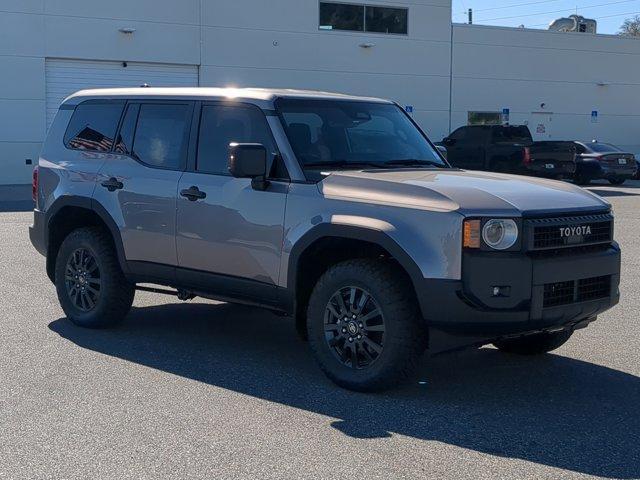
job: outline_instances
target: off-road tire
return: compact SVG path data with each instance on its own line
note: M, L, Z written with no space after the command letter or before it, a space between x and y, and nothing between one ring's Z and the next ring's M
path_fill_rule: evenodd
M55 267L55 283L59 301L68 319L78 326L89 328L105 328L117 325L122 321L129 311L133 303L135 292L135 286L127 281L120 267L117 256L109 234L99 227L87 227L72 231L64 240L58 252ZM84 249L90 253L97 263L100 279L100 294L93 308L88 311L83 311L75 305L67 289L65 278L65 273L69 259L78 249Z
M511 339L507 339L495 342L494 344L501 352L523 355L538 355L550 352L558 348L567 342L573 334L573 330L563 330L563 331L551 333L542 333Z
M427 329L421 316L413 288L408 278L396 265L389 261L365 259L353 259L334 265L319 279L311 295L308 307L307 324L309 344L321 369L333 382L346 389L369 392L386 390L406 380L415 369L427 346ZM334 294L348 287L354 287L365 290L382 311L385 329L382 351L374 362L359 369L344 364L336 357L325 336L325 311Z

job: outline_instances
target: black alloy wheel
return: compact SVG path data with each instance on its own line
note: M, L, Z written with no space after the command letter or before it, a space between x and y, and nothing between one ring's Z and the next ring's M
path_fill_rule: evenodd
M385 339L385 320L381 308L369 292L359 287L352 286L343 288L334 293L325 308L324 321L325 339L334 356L344 365L356 369L362 369L370 366L375 363L382 353Z
M95 308L100 299L101 291L101 281L99 265L90 251L84 248L77 248L68 258L65 269L65 285L67 294L70 300L77 309L83 312L88 312Z

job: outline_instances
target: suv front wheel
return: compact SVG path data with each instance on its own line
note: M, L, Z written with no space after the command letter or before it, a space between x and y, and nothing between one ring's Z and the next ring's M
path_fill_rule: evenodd
M79 229L70 233L60 246L55 267L55 281L58 298L67 318L79 326L91 328L103 328L119 324L130 310L135 294L135 286L126 280L120 268L118 260L109 235L100 228L92 227Z
M320 279L314 289L309 302L307 326L310 345L321 368L328 377L341 387L359 391L377 391L387 389L406 379L414 370L426 347L426 328L420 315L412 286L406 277L392 263L379 260L358 259L342 262L330 268Z

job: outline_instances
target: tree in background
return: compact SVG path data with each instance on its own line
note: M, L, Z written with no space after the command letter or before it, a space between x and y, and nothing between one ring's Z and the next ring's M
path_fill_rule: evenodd
M632 18L626 19L620 29L619 34L625 36L640 37L640 15L636 15L636 16Z

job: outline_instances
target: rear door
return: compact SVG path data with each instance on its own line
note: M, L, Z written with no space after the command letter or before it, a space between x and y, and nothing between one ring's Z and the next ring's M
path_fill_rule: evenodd
M128 102L112 153L100 170L94 200L103 207L114 220L120 230L127 261L144 262L148 268L153 268L159 264L174 266L178 263L175 244L176 223L176 202L178 181L185 168L194 103L187 101L176 102L166 101Z
M228 171L229 143L259 143L265 146L270 155L270 162L275 162L277 149L263 111L253 105L210 102L202 104L201 108L196 156L194 163L180 180L178 189L181 193L177 202L177 245L179 270L177 274L181 284L197 288L213 289L218 294L236 298L246 296L260 299L262 303L271 303L274 299L280 271L280 259L282 250L284 217L289 181L285 178L275 178L273 173L267 190L253 190L250 179L232 177ZM187 193L195 191L200 192L197 197ZM276 177L283 177L287 174L279 173Z

